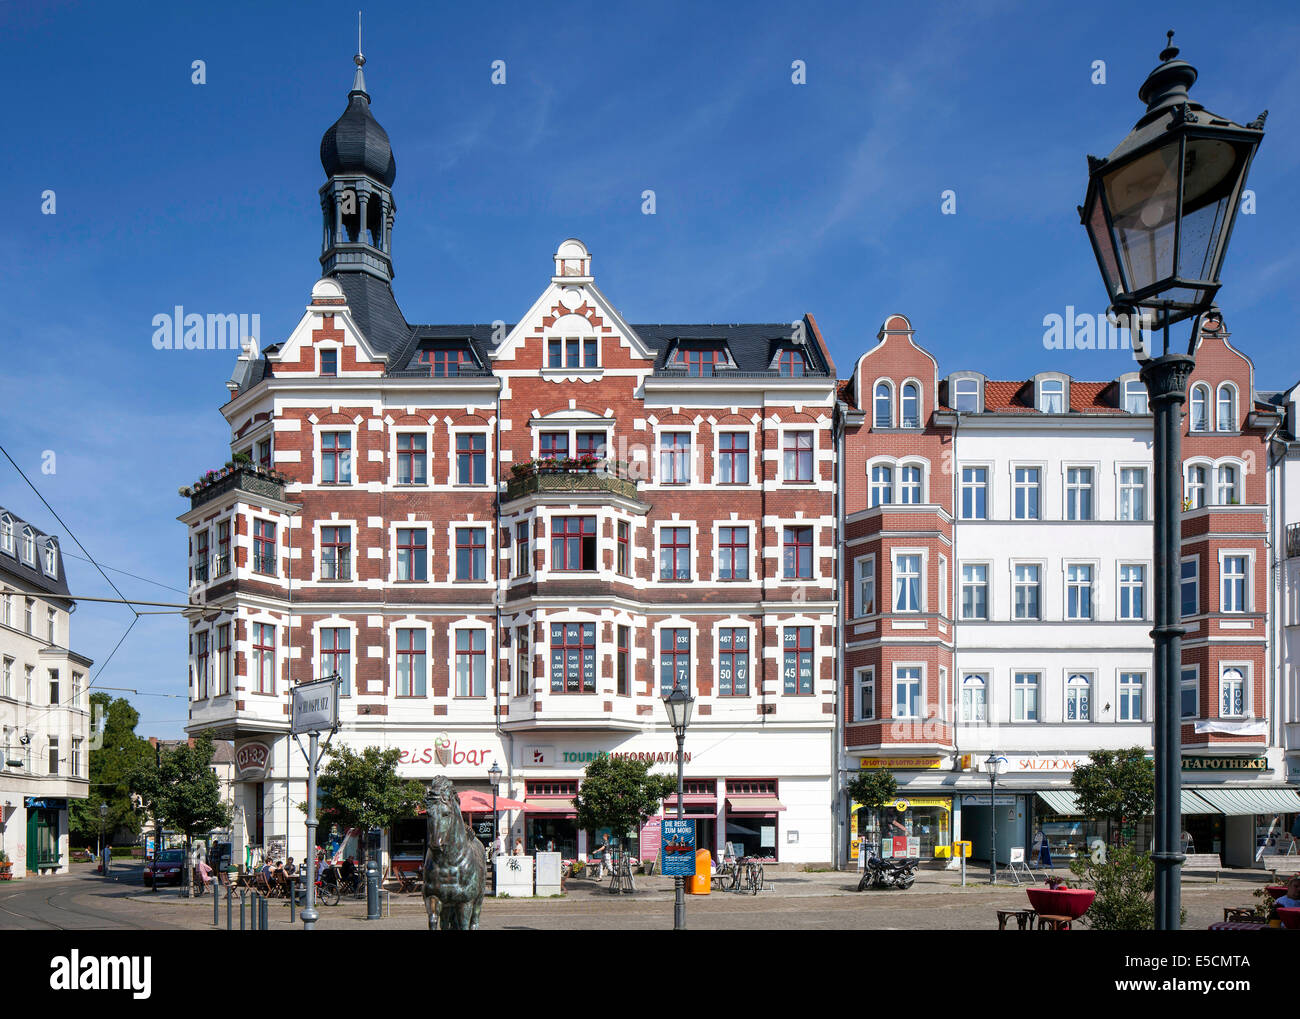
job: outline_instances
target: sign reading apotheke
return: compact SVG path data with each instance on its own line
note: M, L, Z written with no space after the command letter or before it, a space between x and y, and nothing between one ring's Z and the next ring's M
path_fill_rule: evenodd
M1183 756L1181 760L1181 770L1187 771L1267 771L1267 757L1262 755L1247 757L1229 757Z

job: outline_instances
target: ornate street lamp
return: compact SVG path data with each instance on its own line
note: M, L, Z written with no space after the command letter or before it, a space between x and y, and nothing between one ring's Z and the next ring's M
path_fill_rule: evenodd
M669 720L677 740L677 817L680 821L684 818L684 742L694 706L694 699L676 683L671 692L662 698ZM674 878L675 888L674 930L685 930L684 879L679 876Z
M990 780L990 885L996 884L996 779L1002 768L1006 763L1006 757L991 752L984 764Z
M496 894L495 858L497 851L496 843L498 836L498 829L499 825L497 803L498 790L503 773L495 759L488 772L489 782L491 786L493 795L493 827L491 849L489 855L493 876L493 893Z
M1174 930L1180 927L1181 746L1179 690L1182 628L1179 622L1180 515L1182 502L1181 409L1202 323L1219 316L1212 303L1220 285L1219 275L1253 155L1262 138L1266 111L1245 127L1207 111L1187 95L1198 74L1195 68L1178 58L1171 32L1159 66L1150 73L1137 94L1148 110L1106 160L1089 156L1089 185L1080 217L1089 234L1113 310L1128 317L1154 417L1154 526L1155 625L1153 629L1155 690L1154 747L1156 790L1154 850L1156 929ZM1186 353L1170 352L1169 325L1197 316ZM1139 323L1163 330L1163 352L1156 358L1136 341Z

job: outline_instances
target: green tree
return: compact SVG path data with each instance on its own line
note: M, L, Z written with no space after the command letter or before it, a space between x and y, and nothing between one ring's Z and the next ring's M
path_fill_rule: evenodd
M628 832L638 832L648 819L658 811L660 802L676 790L676 776L650 774L651 762L603 755L590 762L585 770L585 778L574 801L579 828L594 832L602 828L610 828L615 838L622 839Z
M1090 753L1091 763L1075 769L1071 781L1083 817L1107 818L1107 843L1111 842L1112 828L1118 831L1118 844L1124 844L1124 825L1134 823L1152 814L1154 808L1155 792L1154 762L1147 756L1148 752L1140 746L1121 750L1095 750Z
M103 716L102 746L89 752L89 798L71 801L69 813L69 831L73 842L91 845L98 839L101 831L100 804L106 804L109 809L102 825L106 838L111 839L115 831L126 830L134 837L139 834L142 818L132 800L131 777L142 763L151 763L154 755L152 746L134 731L140 716L125 698L112 699L107 693L93 692L90 697L92 719Z
M1153 930L1155 926L1154 893L1154 864L1149 855L1137 852L1131 846L1118 846L1096 858L1082 857L1071 862L1071 871L1096 892L1095 898L1081 921L1094 930ZM1180 925L1186 921L1186 910L1181 910Z
M423 807L427 789L420 781L401 778L396 774L401 752L398 748L365 747L360 754L345 746L328 749L328 762L318 781L318 820L323 822L318 834L324 831L327 823L337 823L344 829L357 828L363 833L373 828L391 828L395 821L415 816L418 809ZM305 814L306 803L298 805Z
M883 834L884 829L881 814L886 803L897 797L897 783L892 773L881 767L871 769L862 769L845 785L845 789L851 800L871 811L877 822L878 830Z
M193 740L162 751L156 760L147 760L133 775L133 788L160 820L185 836L185 865L182 878L186 896L192 894L189 861L193 837L229 826L232 820L230 806L221 800L218 778L211 766L214 750L213 739L205 733Z

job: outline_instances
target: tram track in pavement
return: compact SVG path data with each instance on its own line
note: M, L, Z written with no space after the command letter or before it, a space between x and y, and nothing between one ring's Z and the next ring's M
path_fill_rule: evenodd
M79 883L50 889L23 888L15 889L0 899L0 912L21 922L27 927L0 921L0 929L80 931L128 931L157 929L157 924L147 925L133 922L104 911L72 908L66 900L85 888ZM29 907L27 912L17 912L9 907L15 899L24 900L24 906L29 902L36 908ZM56 910L63 923L42 914ZM34 906L39 901L42 906Z

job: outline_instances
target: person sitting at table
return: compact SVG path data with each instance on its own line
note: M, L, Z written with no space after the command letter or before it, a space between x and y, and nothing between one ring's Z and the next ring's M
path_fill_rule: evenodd
M343 861L341 869L341 876L344 883L350 886L356 882L357 870L354 860L350 857Z
M522 837L517 837L514 846L513 855L518 856L524 855L524 845Z
M1276 900L1276 905L1281 907L1288 908L1300 907L1300 874L1292 876L1287 883L1286 892Z
M286 875L292 878L296 873L293 857L288 858L284 868Z

